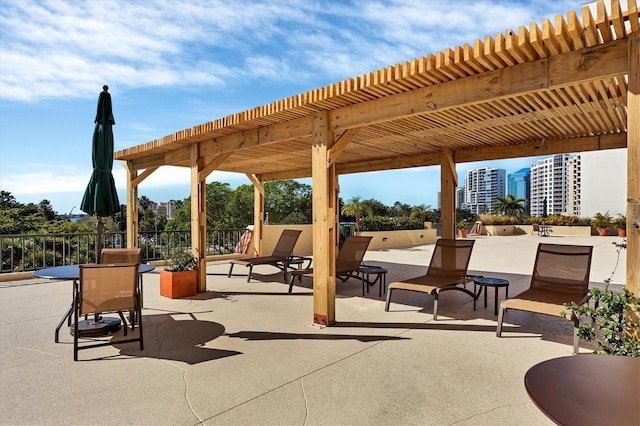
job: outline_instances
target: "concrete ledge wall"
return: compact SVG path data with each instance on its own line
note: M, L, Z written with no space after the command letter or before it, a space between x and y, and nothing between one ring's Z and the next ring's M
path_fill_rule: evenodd
M531 234L533 230L533 225L483 225L482 230L482 235L498 236L505 235L512 235ZM589 226L560 226L552 225L549 229L549 234L552 236L592 236L592 228ZM536 231L533 235L537 235Z
M263 226L263 251L262 255L269 255L272 253L283 230L287 229L296 230L301 230L302 232L293 250L294 255L307 256L311 255L313 250L312 243L313 245L313 225L310 224L306 225L267 225Z
M368 249L372 250L376 250L395 247L403 247L435 243L437 239L436 230L434 229L419 229L415 230L380 231L370 232L360 232L358 235L373 237L369 245Z
M417 230L381 231L369 232L361 232L357 235L369 236L373 237L369 246L369 250L375 250L396 247L403 247L435 243L437 239L436 229L419 229ZM269 225L263 227L263 251L264 255L268 255L272 253L279 237L284 229L294 229L303 230L294 249L294 254L297 255L307 256L312 255L312 225Z

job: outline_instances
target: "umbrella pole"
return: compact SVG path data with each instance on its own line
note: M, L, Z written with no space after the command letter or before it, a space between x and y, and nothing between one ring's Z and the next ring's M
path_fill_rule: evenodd
M102 240L104 225L102 221L102 217L101 216L97 216L97 228L96 251L96 263L101 263Z

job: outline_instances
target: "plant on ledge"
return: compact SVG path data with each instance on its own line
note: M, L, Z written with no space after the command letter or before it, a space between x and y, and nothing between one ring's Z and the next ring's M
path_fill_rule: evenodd
M599 235L604 236L608 235L608 228L612 223L613 219L609 213L609 212L604 213L597 212L594 216L592 220L592 225L598 229Z
M180 251L166 257L165 257L163 266L165 271L173 272L177 272L190 271L196 266L196 259L192 253L187 252L183 251Z
M616 293L607 288L617 267L621 251L627 247L625 239L621 243L612 242L617 248L618 257L611 276L603 281L607 284L604 289L594 288L589 289L589 295L594 304L577 305L575 302L564 304L565 308L574 313L581 321L577 332L579 338L588 341L596 340L598 349L593 353L609 355L640 356L640 324L638 320L637 299L627 288L623 288L621 293ZM566 316L566 312L562 312L561 316Z

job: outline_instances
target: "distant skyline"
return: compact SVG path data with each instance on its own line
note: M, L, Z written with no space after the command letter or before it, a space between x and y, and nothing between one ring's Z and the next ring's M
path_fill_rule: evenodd
M132 147L196 125L401 62L535 22L574 10L580 13L582 0L495 0L461 1L452 9L450 1L389 0L293 1L264 0L194 1L173 2L161 1L132 2L118 1L52 2L24 0L0 0L0 19L2 26L0 65L0 189L11 192L21 203L49 200L57 213L77 212L91 173L91 140L98 96L104 83L109 85L113 101L115 150ZM436 207L440 181L439 166L340 176L341 198L373 198L389 205L397 201L413 205L424 204ZM139 194L158 202L189 196L189 169L161 167L139 186ZM491 167L504 168L507 174L532 165L539 157L456 165L461 186L469 168ZM228 182L232 187L250 183L244 174L213 172L206 181ZM126 203L126 172L119 162L114 163L114 175L121 204Z

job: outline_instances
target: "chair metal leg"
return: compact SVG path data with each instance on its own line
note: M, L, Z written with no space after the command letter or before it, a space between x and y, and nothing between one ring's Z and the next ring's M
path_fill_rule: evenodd
M127 336L128 332L128 326L122 311L118 311L118 314L121 319L122 323L123 332L124 336Z
M78 315L78 309L79 309L78 305L77 296L74 295L74 335L73 339L74 351L74 361L78 361L78 341L79 333L78 324L79 320Z
M386 312L390 311L389 310L390 301L391 297L391 294L393 290L393 288L389 288L387 292L386 298L385 311Z
M497 326L496 331L496 335L497 337L501 337L502 327L503 320L506 309L502 307L501 307L499 311L498 318Z
M250 280L252 272L253 265L251 263L249 266L249 272L247 278L247 282L250 282Z
M140 350L144 349L143 339L143 335L142 314L142 310L141 301L139 298L137 306L137 316L138 320L137 322L140 341Z
M441 289L436 289L430 294L434 297L433 316L433 320L437 320L438 309L439 301L439 290Z
M229 265L229 273L227 274L227 278L231 278L231 271L233 271L233 265L234 265L232 262L230 267Z

